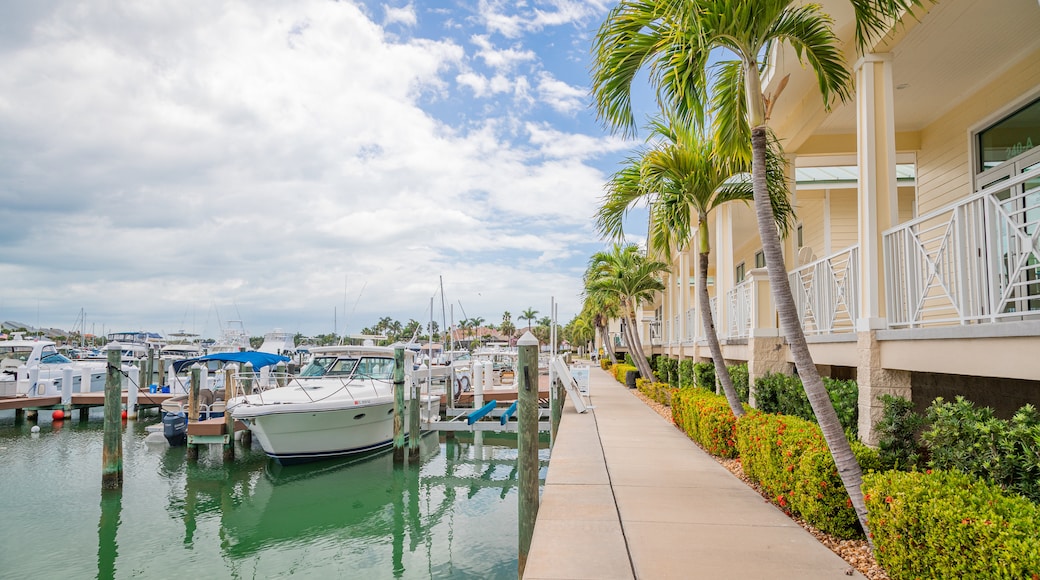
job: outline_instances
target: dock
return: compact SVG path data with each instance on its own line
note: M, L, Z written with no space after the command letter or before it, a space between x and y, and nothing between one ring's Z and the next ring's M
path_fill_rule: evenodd
M40 410L65 409L60 396L45 396L43 397L6 397L0 398L0 410ZM94 407L103 407L105 400L105 392L91 392L87 393L73 393L71 396L70 409L88 409ZM145 389L138 393L137 405L139 409L161 407L162 403L175 395L169 394L151 393ZM127 404L127 394L124 390L121 396L122 404Z
M592 410L579 415L568 400L552 451L525 571L524 580L692 578L759 578L805 580L865 577L719 463L607 373L592 366L590 376Z

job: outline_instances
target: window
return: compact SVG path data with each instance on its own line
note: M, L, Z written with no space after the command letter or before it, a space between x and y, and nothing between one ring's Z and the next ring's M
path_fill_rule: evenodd
M760 251L756 252L754 259L755 259L755 268L761 268L766 266L765 258L764 255L764 251Z
M799 223L796 230L797 238L797 246L799 249L804 246L803 233L803 225Z
M980 173L997 166L1040 145L1040 99L1037 99L977 134L978 150L977 169Z
M741 262L736 266L735 275L735 282L738 283L742 282L745 276L745 263Z

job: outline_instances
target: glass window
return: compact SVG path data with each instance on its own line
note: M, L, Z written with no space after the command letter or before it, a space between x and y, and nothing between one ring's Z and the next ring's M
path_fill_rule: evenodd
M995 167L1035 147L1040 145L1040 100L1039 98L978 134L978 148L979 152L978 167L979 172Z
M797 247L800 248L804 246L803 237L803 225L799 224L797 227Z
M764 255L764 251L758 251L755 255L755 268L761 268L766 266Z
M738 283L742 282L745 276L745 263L741 262L736 266L735 277L735 282Z

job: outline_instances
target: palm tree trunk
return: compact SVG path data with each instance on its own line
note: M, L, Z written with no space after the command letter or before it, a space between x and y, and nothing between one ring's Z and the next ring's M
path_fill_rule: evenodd
M720 380L725 395L735 417L742 417L745 413L736 391L722 353L710 306L710 299L707 288L707 273L709 258L708 252L701 251L699 255L699 268L697 285L699 306L701 313L706 337L715 367L715 376ZM706 231L706 223L700 226L702 231Z
M606 326L598 326L597 328L600 332L604 347L605 352L607 353L611 361L611 363L616 365L618 361L612 345L609 339L609 335L607 333Z
M644 353L636 324L636 319L634 309L630 306L624 305L629 322L628 327L630 351L634 362L642 377L652 382L657 382L657 378L654 374Z
M765 126L757 125L752 130L752 174L755 210L774 301L779 315L782 330L796 366L797 371L833 458L838 471L872 549L873 545L866 519L867 514L862 489L862 471L852 451L824 385L810 354L791 291L775 222L773 218L766 182L766 165L767 135ZM757 77L757 71L752 71L752 75Z

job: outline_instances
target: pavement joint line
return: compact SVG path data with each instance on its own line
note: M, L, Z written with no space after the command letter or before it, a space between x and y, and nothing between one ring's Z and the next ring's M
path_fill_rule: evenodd
M611 476L609 462L607 461L606 452L603 444L602 435L598 423L598 418L594 409L590 410L597 435L597 440L599 444L607 478L607 484L613 499L619 526L624 543L627 557L629 561L631 574L633 578L639 578L635 568L635 564L629 540L621 514L618 499L614 488L614 484Z

